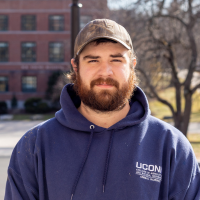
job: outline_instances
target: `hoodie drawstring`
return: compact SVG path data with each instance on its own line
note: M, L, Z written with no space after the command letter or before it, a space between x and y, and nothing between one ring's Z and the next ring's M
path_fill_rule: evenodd
M103 193L105 192L105 188L107 179L108 170L110 158L111 150L113 142L114 134L114 129L111 133L110 137L109 144L107 152L106 161L104 170L103 183Z
M90 126L91 132L88 145L87 148L84 158L79 170L73 186L71 194L71 200L73 199L73 196L75 192L77 186L81 175L84 167L87 160L88 156L92 141L93 137L94 130L95 126L93 125ZM103 194L105 191L105 189L107 178L109 164L111 151L113 142L114 134L114 129L111 133L109 141L109 144L107 152L106 161L104 170L103 181Z
M93 125L90 126L91 132L88 145L87 148L84 158L79 170L73 186L71 196L71 200L72 200L74 194L78 183L82 172L88 156L92 141L94 130L95 126Z

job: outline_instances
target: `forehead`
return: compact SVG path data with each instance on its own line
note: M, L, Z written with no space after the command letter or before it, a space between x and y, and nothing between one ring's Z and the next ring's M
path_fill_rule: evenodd
M104 42L97 44L95 43L97 42L92 42L88 44L87 44L80 53L79 55L81 56L86 54L89 53L104 53L106 49L106 51L112 51L114 53L120 52L124 54L129 51L127 48L126 48L121 44L117 42L117 43L108 42Z

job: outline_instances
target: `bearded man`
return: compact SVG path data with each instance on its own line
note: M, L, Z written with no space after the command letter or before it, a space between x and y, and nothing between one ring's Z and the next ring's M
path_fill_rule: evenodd
M200 171L191 146L182 133L170 125L157 119L150 115L147 99L144 93L137 85L137 79L135 74L136 58L130 37L126 30L120 25L113 21L105 19L99 19L90 22L80 31L76 39L74 51L74 57L71 61L74 70L69 76L73 83L65 86L62 91L60 101L62 108L56 113L55 117L29 130L20 140L13 151L8 170L8 177L6 189L5 200L56 200L132 200L200 200Z

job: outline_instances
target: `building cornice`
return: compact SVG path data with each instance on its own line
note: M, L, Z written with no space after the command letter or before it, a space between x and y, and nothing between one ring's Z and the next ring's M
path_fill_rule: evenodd
M70 9L0 9L0 12L1 14L6 13L70 13Z
M38 30L34 31L14 31L8 30L10 31L0 31L0 35L13 35L11 34L15 35L18 34L22 35L20 34L25 35L31 35L35 34L33 35L39 34L43 34L47 35L45 34L55 35L59 34L60 35L65 34L69 35L70 33L70 31L36 31Z
M68 65L71 63L69 62L0 62L0 66L5 65L25 65L23 66L30 65Z

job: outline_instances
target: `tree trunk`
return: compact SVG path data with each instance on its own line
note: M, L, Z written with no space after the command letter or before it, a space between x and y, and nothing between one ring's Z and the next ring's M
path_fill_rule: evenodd
M189 90L187 93L185 89L184 99L185 97L185 103L184 112L181 111L181 105L178 106L177 104L177 110L174 114L173 116L174 122L174 126L178 129L187 137L187 133L190 119L192 104L192 94ZM180 97L180 92L179 88L176 87L176 95L179 95L176 97ZM178 99L179 100L181 99L177 98L177 102L176 103L178 103ZM179 101L180 105L181 103L181 101ZM178 92L177 90L178 88Z
M183 115L183 121L181 129L180 129L187 138L187 133L190 120L191 111L192 105L192 94L190 93L188 93L184 95L185 97L185 107Z
M182 115L181 113L177 113L176 111L174 118L174 125L177 129L181 131L182 123L183 120Z

